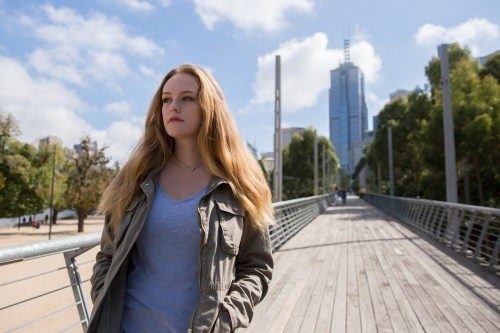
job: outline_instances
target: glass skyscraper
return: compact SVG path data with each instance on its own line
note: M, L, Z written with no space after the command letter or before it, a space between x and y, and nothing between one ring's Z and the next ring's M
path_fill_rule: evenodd
M359 153L360 145L365 139L368 128L367 108L365 102L364 79L362 71L346 58L346 62L339 65L339 69L331 70L331 87L329 93L330 139L334 146L337 155L340 161L340 166L346 173L350 177L354 171L356 165L361 157Z

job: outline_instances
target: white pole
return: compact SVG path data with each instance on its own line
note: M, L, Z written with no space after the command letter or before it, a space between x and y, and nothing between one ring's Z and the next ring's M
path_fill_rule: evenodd
M318 156L317 137L317 132L315 129L314 134L314 195L317 196L318 194Z
M274 157L275 161L274 170L274 196L275 202L282 201L282 163L281 140L281 82L280 73L281 75L280 57L278 54L276 57L275 97L275 125L274 148Z

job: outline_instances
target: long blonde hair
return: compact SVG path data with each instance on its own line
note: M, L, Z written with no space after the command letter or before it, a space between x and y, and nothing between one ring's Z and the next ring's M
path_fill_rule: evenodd
M184 64L170 71L162 81L153 98L148 111L145 122L145 128L142 136L129 159L108 186L104 192L98 207L99 212L110 216L111 228L113 234L117 229L121 218L124 212L141 190L139 185L148 175L159 172L165 164L174 150L174 139L168 135L164 127L162 115L162 91L165 84L175 74L184 73L194 76L198 91L198 102L202 110L203 122L198 137L198 147L207 170L213 175L226 180L229 184L235 196L246 212L245 222L251 224L258 230L263 230L274 221L270 190L262 171L256 160L242 140L229 110L221 89L213 77L202 68L189 64Z

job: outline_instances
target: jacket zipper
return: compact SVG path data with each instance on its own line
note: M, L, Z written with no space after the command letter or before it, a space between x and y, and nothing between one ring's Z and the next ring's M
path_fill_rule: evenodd
M199 279L199 283L200 295L201 293L201 251L206 242L205 240L206 232L204 225L202 222L201 214L199 209L200 207L200 203L203 199L214 191L218 186L212 189L208 192L203 195L199 201L197 209L198 213L199 223L203 232L203 239L200 245L200 251L198 261ZM193 312L189 328L187 332L188 333L193 333L193 327L194 317L200 302L201 301L199 301L196 306L194 311Z

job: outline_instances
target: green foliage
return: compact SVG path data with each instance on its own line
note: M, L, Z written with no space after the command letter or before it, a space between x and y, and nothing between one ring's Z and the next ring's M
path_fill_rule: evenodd
M500 54L494 54L496 55L490 57L486 62L483 68L480 70L479 74L481 79L483 79L487 76L490 75L494 78L495 78L498 83L500 83Z
M302 136L298 135L294 135L289 145L283 148L283 200L286 200L314 195L314 131L311 127L303 131ZM325 162L328 155L332 160L332 176L337 171L338 159L334 151L332 143L326 138L318 135L318 193L322 193L322 186L323 168L321 167L323 159L322 145L325 145Z
M90 209L95 208L104 188L119 169L119 165L116 161L112 168L106 167L110 159L104 154L106 146L97 152L91 152L89 144L92 140L88 136L81 139L83 153L75 157L70 150L64 150L60 144L42 144L38 147L21 142L16 138L20 133L16 121L12 115L0 109L0 217L15 217L30 214L35 214L50 206L52 186L53 181L53 205L55 214L66 207L71 207L77 210L79 221L78 230L83 232L83 222Z
M0 110L0 217L14 217L27 214L34 214L39 212L43 207L43 195L39 180L41 175L40 170L40 159L37 151L35 147L31 145L21 143L16 139L20 132L16 121L10 113Z
M456 153L459 202L487 206L500 207L500 164L498 160L500 153L500 86L497 81L500 65L500 56L495 56L489 59L486 67L480 68L476 60L472 58L468 49L454 44L449 48L449 56ZM380 164L383 183L381 187L387 191L388 167L387 129L391 125L393 136L393 153L395 180L395 195L401 196L421 197L436 200L446 200L443 116L440 64L439 58L433 57L425 69L430 85L430 91L417 88L406 98L401 98L387 104L379 114L379 127L373 142L365 149L367 165L375 172Z
M99 200L105 188L114 175L114 171L105 166L110 160L105 154L106 146L95 152L90 149L91 138L86 136L81 139L81 152L77 155L67 156L68 162L68 176L67 185L66 202L68 206L75 208L78 216L78 232L84 232L84 220L88 215L89 211L97 206Z

